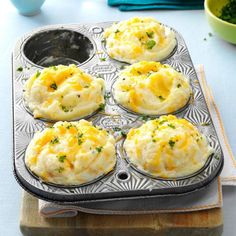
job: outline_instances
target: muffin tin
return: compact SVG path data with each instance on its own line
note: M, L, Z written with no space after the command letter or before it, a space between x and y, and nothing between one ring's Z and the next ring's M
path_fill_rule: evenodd
M104 29L110 26L114 22L104 22L95 24L78 24L47 26L33 31L19 39L15 47L12 58L13 82L13 152L14 174L19 184L27 191L41 199L68 204L74 204L80 201L121 198L144 197L150 197L154 195L172 195L183 194L201 189L209 184L219 175L223 166L223 153L202 91L193 65L185 43L181 35L173 29L176 34L177 46L171 55L162 62L170 65L189 78L193 91L193 96L185 107L177 112L176 116L184 118L196 125L199 130L204 134L215 151L201 170L192 175L176 179L170 179L154 178L146 173L141 173L128 161L123 149L123 133L127 133L130 128L139 126L149 118L129 111L115 103L112 94L112 85L116 79L120 70L127 64L111 59L107 54L102 35ZM106 103L105 112L96 113L87 119L113 133L118 140L116 145L117 155L117 161L115 169L108 174L92 182L78 186L65 186L52 184L44 182L30 172L25 165L24 156L27 147L35 132L43 130L49 121L36 119L28 112L23 99L23 85L30 75L46 66L51 66L59 64L68 65L72 63L79 65L82 69L91 74L103 78L106 84Z

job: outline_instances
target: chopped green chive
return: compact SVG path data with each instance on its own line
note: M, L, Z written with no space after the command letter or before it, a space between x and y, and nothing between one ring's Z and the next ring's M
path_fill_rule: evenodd
M141 118L140 116L141 120L146 121L149 119L149 116L141 116Z
M55 90L57 90L57 85L54 81L54 83L50 85L50 89L51 88Z
M18 72L22 72L23 71L23 67L18 67L17 70Z
M61 109L65 112L69 112L69 110L66 106L62 105L61 104Z
M161 101L165 100L162 96L158 96L158 97Z
M121 131L121 134L125 139L127 135L124 131Z
M165 124L163 123L167 122L167 120L163 120L159 122L160 125Z
M120 68L120 70L123 70L125 67L125 65L121 65Z
M78 145L81 145L83 143L82 136L83 138L83 133L79 133L81 134L78 134L77 139L78 137Z
M156 142L156 140L154 139L152 139L152 142Z
M59 141L58 137L56 137L50 141L51 144L55 144L60 142Z
M66 158L66 155L60 155L62 156L58 156L58 160L63 163Z
M66 129L70 129L72 126L72 124L70 124L66 126Z
M156 44L157 43L153 40L148 40L150 41L147 41L146 45L147 49L152 49Z
M210 32L208 33L209 37L212 37L214 35Z
M64 168L62 167L60 167L56 170L60 173L62 173L64 170Z
M173 129L177 129L176 128L173 124L168 124L169 127Z
M81 145L83 142L81 139L78 139L78 145Z
M120 32L118 28L115 32L115 33L119 33Z
M121 128L117 127L113 127L113 130L116 131L121 131Z
M149 38L153 38L154 34L154 32L152 31L150 32L146 32L146 33Z
M106 58L100 58L100 61L106 61Z
M104 111L105 109L105 104L101 103L100 105L99 103L99 109L97 110L101 111Z
M182 85L181 84L177 84L177 88L180 88Z
M173 148L175 144L176 143L172 140L169 140L169 144L171 148Z
M109 99L111 97L111 93L109 92L105 94L104 97L105 99Z
M209 126L210 124L211 123L203 122L205 123L201 123L201 126Z
M37 71L36 74L36 78L38 78L40 76L41 72Z
M96 147L96 151L99 153L102 152L103 147L101 145L100 147Z

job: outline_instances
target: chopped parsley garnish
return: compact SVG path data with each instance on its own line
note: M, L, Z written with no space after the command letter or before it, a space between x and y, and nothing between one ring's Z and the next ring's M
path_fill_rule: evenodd
M99 153L102 152L103 147L101 145L100 147L96 147L96 151Z
M59 141L58 137L56 137L50 141L51 144L55 144L60 142Z
M235 24L236 24L236 0L229 0L225 6L224 5L221 11L221 16L220 14L219 18L230 23Z
M158 96L158 97L161 101L165 100L162 96Z
M175 144L175 141L171 140L169 140L169 144L171 148L173 148Z
M18 67L17 70L18 72L22 72L23 71L23 67Z
M69 110L66 106L62 105L61 104L61 109L65 112L69 112Z
M181 84L177 84L177 88L180 88L182 85Z
M106 58L100 58L100 61L106 61Z
M57 89L57 84L55 82L51 84L50 87L51 88L55 90Z
M89 85L85 85L84 88L89 88Z
M58 68L55 66L53 66L53 69L56 71Z
M36 74L36 78L38 78L40 76L41 72L37 71Z
M176 128L173 124L168 124L169 127L173 129L177 129Z
M115 33L119 33L120 31L118 28L115 32Z
M152 49L156 44L157 43L153 40L148 40L150 41L147 41L146 45L147 49Z
M105 104L101 103L100 105L99 103L99 109L97 110L101 111L104 111L105 109Z
M146 33L149 38L153 38L154 34L154 32L152 31L150 32L146 32Z
M102 43L106 43L106 39L102 39L101 41Z
M58 156L58 160L63 163L66 158L66 155L60 155L62 156Z
M156 140L154 139L152 139L152 142L156 142Z
M56 170L60 173L62 173L64 170L64 168L62 167L60 167Z

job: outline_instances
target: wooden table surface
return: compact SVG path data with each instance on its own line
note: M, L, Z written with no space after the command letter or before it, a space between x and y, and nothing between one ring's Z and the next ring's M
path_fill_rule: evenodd
M154 235L163 236L196 236L221 236L223 227L222 210L219 208L212 209L187 213L170 213L152 214L127 216L113 215L96 215L79 212L77 216L72 218L54 218L48 219L43 217L38 214L38 200L34 197L25 192L24 191L22 198L20 220L20 224L21 232L26 236L70 236L74 235L81 236L93 235L100 236L118 236L125 235L150 236Z

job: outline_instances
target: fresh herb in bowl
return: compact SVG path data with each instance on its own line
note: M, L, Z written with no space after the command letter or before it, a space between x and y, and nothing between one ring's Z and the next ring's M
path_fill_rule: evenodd
M229 0L229 2L223 7L221 11L221 16L220 14L219 18L230 23L236 24L236 0Z

